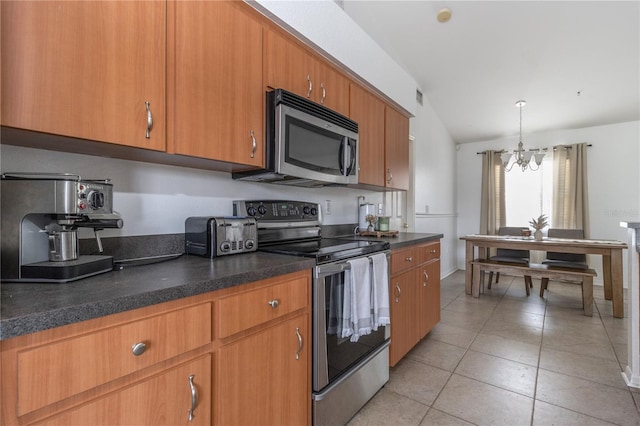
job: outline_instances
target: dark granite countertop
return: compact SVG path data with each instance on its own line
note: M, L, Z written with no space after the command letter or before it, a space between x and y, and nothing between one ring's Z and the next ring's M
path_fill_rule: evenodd
M251 282L314 267L315 259L258 252L210 259L184 255L176 259L145 266L134 266L65 284L51 284L3 283L0 290L0 340L139 308ZM442 239L442 234L401 232L395 237L340 236L346 239L364 239L388 241L393 249Z
M624 228L633 229L634 229L635 237L635 247L637 252L640 253L640 222L620 222L620 226Z
M251 282L305 269L311 269L315 264L314 259L258 252L211 259L184 255L176 259L145 266L133 266L73 282L62 284L3 283L0 290L0 340L139 308Z

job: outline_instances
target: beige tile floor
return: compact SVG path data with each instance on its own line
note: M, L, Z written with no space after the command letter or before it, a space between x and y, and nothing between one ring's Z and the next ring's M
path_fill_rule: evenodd
M390 380L349 423L350 426L367 425L640 425L640 389L627 388L620 372L627 362L627 319L612 318L611 302L604 299L602 287L594 287L594 316L583 316L580 285L552 281L544 298L539 297L539 280L535 280L531 296L526 296L522 277L501 276L500 283L476 299L464 293L464 271L459 271L442 280L441 299L441 323L390 371Z

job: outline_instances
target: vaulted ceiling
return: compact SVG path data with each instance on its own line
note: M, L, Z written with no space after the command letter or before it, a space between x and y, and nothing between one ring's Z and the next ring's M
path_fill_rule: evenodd
M345 0L337 4L417 81L420 89L457 143L487 140L515 135L519 129L519 110L514 104L523 98L527 103L523 110L522 132L528 133L548 130L578 128L640 120L640 1L381 1ZM437 13L445 7L452 11L450 22L439 23Z

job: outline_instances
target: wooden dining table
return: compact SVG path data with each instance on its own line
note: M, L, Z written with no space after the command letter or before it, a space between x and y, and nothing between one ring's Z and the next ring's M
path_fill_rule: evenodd
M545 251L568 253L590 254L602 256L602 264L605 300L612 300L614 318L624 318L623 293L623 257L622 250L628 248L627 244L621 241L613 240L574 239L558 238L544 238L540 240L536 240L532 237L485 235L474 234L465 236L459 239L466 241L465 270L465 289L467 294L471 294L472 290L473 269L470 263L475 259L487 259L489 255L489 248L496 248ZM476 247L478 251L476 256Z

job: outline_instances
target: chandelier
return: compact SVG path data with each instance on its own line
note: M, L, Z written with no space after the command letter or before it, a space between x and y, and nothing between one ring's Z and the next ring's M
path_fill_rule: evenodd
M546 148L542 149L530 149L526 151L523 146L522 137L522 109L527 102L524 100L518 100L515 105L520 108L520 134L519 138L518 149L513 151L513 154L505 151L501 154L501 159L506 172L510 171L517 164L524 172L528 168L534 171L538 170L545 154L546 153L540 151L546 151ZM513 155L513 161L510 165L508 165ZM532 168L533 164L535 164L537 168ZM533 162L531 161L533 157Z

